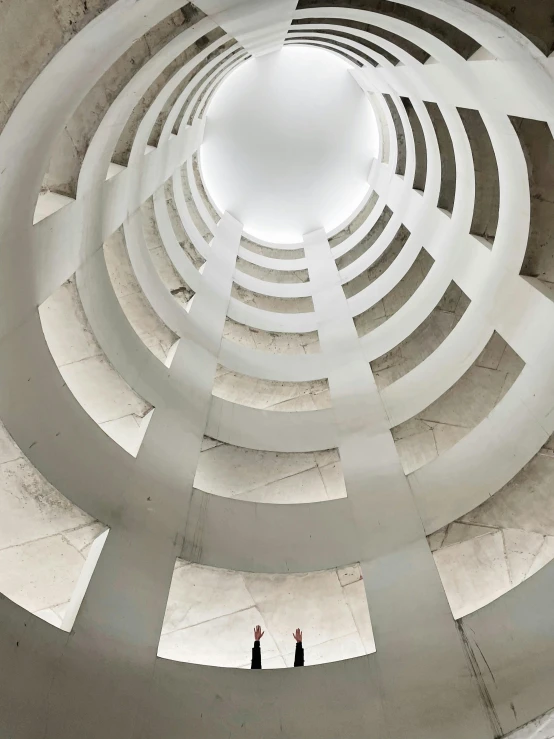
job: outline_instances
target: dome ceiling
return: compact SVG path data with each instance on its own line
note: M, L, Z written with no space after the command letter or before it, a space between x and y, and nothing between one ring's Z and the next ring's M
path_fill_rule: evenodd
M367 193L370 165L377 152L378 136L375 118L369 101L350 74L354 66L333 52L323 49L290 46L258 58L251 58L229 75L216 92L207 109L205 138L200 150L201 169L208 193L221 212L228 210L244 224L245 234L274 243L299 243L305 233L323 227L329 232L348 219Z

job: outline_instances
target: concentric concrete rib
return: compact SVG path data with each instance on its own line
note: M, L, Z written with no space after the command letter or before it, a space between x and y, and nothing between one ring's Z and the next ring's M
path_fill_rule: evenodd
M199 0L195 4L231 35L235 37L244 48L255 56L259 56L276 51L282 47L296 8L297 0Z
M181 552L182 540L178 533L179 522L186 518L192 495L192 488L211 401L211 393L217 365L217 355L225 321L242 227L233 217L226 213L218 225L204 274L201 290L196 294L190 318L202 331L202 342L181 339L169 373L170 377L178 377L182 392L196 399L187 418L171 403L156 407L137 458L137 469L155 469L173 479L177 474L182 482L180 501L166 499L161 488L152 489L144 504L146 515L155 508L173 510L175 531L172 536L160 536L160 532L142 524L138 530L125 526L117 527L109 534L80 611L67 657L83 648L91 649L95 660L114 658L113 643L122 656L130 651L135 653L131 693L122 697L119 673L92 670L86 679L90 692L86 705L81 705L72 731L79 731L78 724L90 721L93 726L96 711L106 711L111 696L113 721L122 709L125 716L118 721L122 731L130 731L135 724L135 717L149 690L151 664L156 655L175 558ZM65 702L72 689L73 678L67 683L62 676L54 685L51 699L53 708L52 731L61 733L68 730L67 720L63 719L64 729L56 723L63 714L57 700ZM130 623L120 617L124 613L133 613Z
M402 470L386 416L370 367L359 347L357 334L340 281L340 277L324 231L320 230L305 236L305 248L323 357L326 364L339 440L339 449L361 557L364 580L376 641L380 690L389 697L382 706L386 722L395 735L409 732L410 736L425 738L439 726L445 713L452 717L451 735L458 737L473 737L486 731L486 721L479 701L478 688L467 673L465 657L408 483ZM409 700L417 674L419 700ZM339 354L342 360L340 368L335 366Z
M58 505L83 508L71 520L94 516L109 532L70 634L55 628L1 597L0 731L11 739L138 739L290 737L408 739L492 739L552 708L552 565L455 624L425 536L446 525L454 540L470 509L493 500L554 432L553 338L554 308L550 282L521 276L534 208L545 200L531 171L532 209L526 157L510 115L554 125L553 62L528 38L477 4L448 0L403 0L393 3L343 1L319 8L289 0L200 0L182 5L182 0L98 1L99 14L68 0L65 31L58 23L65 4L28 0L40 29L54 17L55 37L34 68L25 52L13 72L22 89L14 92L0 74L0 115L8 121L0 137L0 415L27 465L58 488ZM240 246L242 227L227 211L218 223L194 178L192 156L203 140L206 102L224 79L248 58L279 50L287 37L291 45L316 45L358 64L352 74L379 111L380 157L369 170L373 210L345 224L336 244L320 229L281 250L305 250L284 260L268 242ZM378 653L302 670L254 673L183 664L156 657L176 556L204 566L282 577L361 562ZM136 459L110 440L76 401L49 350L36 308L74 274L86 318L106 362L154 411ZM280 505L227 498L192 487L205 433L210 443L291 456L339 449L348 497ZM483 420L458 442L406 478L390 428L413 422L465 377L495 335L517 353L519 377ZM230 402L211 394L219 365L257 380L285 383L328 380L333 409L277 413ZM101 245L122 226L132 275L159 323L178 344L167 364L155 357L129 323L110 277ZM453 282L470 304L454 327L420 363L378 391L370 364L393 352L429 319ZM76 199L33 224L38 191L50 179L49 158L80 115L84 101L101 114L71 166L79 173ZM493 246L471 232L478 193L475 153L459 107L479 111L497 168L499 199ZM239 322L245 331L320 335L319 353L282 356L223 338L226 320ZM353 322L387 298L425 253L434 265L397 312L360 338ZM197 294L185 310L164 280L149 247L140 208L147 200L152 207L165 267ZM233 282L251 294L283 300L313 299L314 312L287 313L232 298ZM411 232L394 262L348 300L342 288L378 266L401 227ZM447 176L437 115L449 139L456 191L446 212L438 207ZM6 28L25 20L17 0L4 0ZM191 255L180 245L168 192L173 193ZM159 25L170 40L161 48L141 38ZM266 271L267 281L235 267L237 256ZM281 273L308 268L310 281L285 282ZM426 187L414 191L423 146L425 150ZM462 32L468 59L446 42ZM97 88L111 74L119 75L116 93ZM542 563L552 558L552 540L542 536ZM128 167L112 165L113 153L124 149ZM420 120L419 142L409 123L414 110ZM140 64L135 64L136 43L148 49ZM48 516L48 504L37 494L41 515ZM503 515L512 524L515 504ZM392 218L377 231L388 208Z
M183 481L185 497L191 493L203 437L206 431L219 350L229 302L236 259L243 227L229 213L225 213L218 225L203 274L203 279L199 290L196 294L189 313L191 324L197 332L191 331L192 337L181 338L170 368L169 378L177 378L182 393L195 399L191 409L195 409L185 420L169 403L164 407L156 408L139 454L139 461L148 466L159 467L162 459L165 466L170 459L176 465L175 470Z

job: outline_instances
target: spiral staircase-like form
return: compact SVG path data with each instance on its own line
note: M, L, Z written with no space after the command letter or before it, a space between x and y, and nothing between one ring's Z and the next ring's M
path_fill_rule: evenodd
M0 0L0 467L0 656L0 728L8 739L145 739L257 737L476 739L506 736L550 738L554 665L554 371L554 183L550 174L554 153L554 17L548 3L450 0L354 1L228 0ZM208 140L210 106L236 73L258 60L301 50L338 57L375 122L375 154L368 166L363 198L340 224L326 230L322 222L293 243L263 240L214 199L202 151ZM283 634L299 607L306 616L306 669L249 671L238 653L229 619L250 631L251 618L266 619L268 668L292 665Z

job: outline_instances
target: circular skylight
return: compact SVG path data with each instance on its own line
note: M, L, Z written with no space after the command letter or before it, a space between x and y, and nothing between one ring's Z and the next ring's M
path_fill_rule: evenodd
M200 163L207 191L218 209L229 212L244 224L246 234L265 241L284 244L302 241L303 234L324 227L329 233L349 217L367 194L370 165L378 150L377 126L371 105L351 74L352 65L329 50L297 46L286 46L278 52L249 60L233 71L216 92L208 108L205 138L200 151Z

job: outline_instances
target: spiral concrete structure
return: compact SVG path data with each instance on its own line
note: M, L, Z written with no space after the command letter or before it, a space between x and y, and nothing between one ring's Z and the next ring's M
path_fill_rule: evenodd
M554 178L554 19L551 3L519 0L347 0L326 4L310 0L0 0L0 729L6 739L348 738L419 739L550 739L554 734ZM252 626L263 626L263 672L248 671ZM290 632L303 627L307 667L294 670Z

